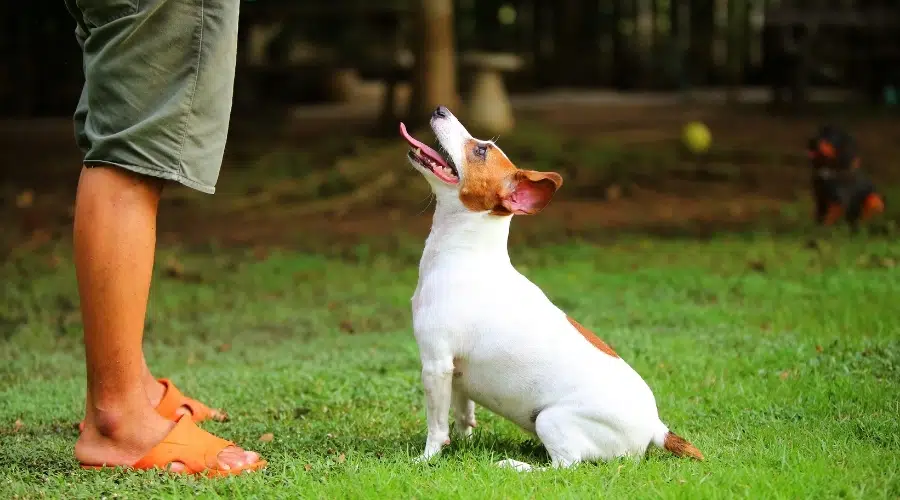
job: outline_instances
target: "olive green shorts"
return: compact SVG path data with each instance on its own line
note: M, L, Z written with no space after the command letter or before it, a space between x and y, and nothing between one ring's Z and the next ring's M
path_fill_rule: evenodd
M113 165L141 174L174 181L206 193L214 193L222 162L231 112L238 36L239 0L64 0L76 21L76 37L82 49L85 82L74 116L76 142L83 152L85 166Z

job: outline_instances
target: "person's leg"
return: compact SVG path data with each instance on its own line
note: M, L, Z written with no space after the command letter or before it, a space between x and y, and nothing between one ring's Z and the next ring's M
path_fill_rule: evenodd
M198 422L210 419L221 422L227 420L227 413L215 408L210 408L201 402L178 394L173 396L182 398L182 404L173 409L169 415L169 406L165 406L165 413L161 413L160 406L170 390L170 385L155 377L150 370L145 358L142 356L144 388L151 403L158 412L165 417L174 421L185 415L191 415L192 420ZM79 424L79 431L83 431L84 423L83 419Z
M154 407L158 405L163 396L165 388L163 386L152 373L142 351L143 382L148 398ZM186 409L183 408L178 414L185 414Z
M79 24L78 35L84 55L85 87L75 115L77 140L86 155L77 192L74 237L76 267L84 326L88 382L84 430L75 446L76 457L85 465L133 465L177 428L154 411L162 389L147 369L142 350L142 336L154 256L157 207L164 180L172 180L207 193L214 192L228 127L235 62L238 0L159 0L151 3L134 0L97 0L81 2L67 1ZM217 455L220 469L233 469L258 461L258 455L230 445ZM192 440L209 442L213 437L194 428Z
M85 430L75 447L76 457L83 463L133 463L165 437L173 424L155 416L144 386L144 371L141 345L155 246L156 216L162 181L146 179L111 168L82 169L77 192L73 241L74 253L84 327L88 387L86 407Z
M161 181L114 167L83 168L76 198L74 237L75 260L84 325L88 383L88 396L84 431L76 444L75 452L79 462L91 464L130 465L142 457L168 434L174 424L158 415L145 388L145 369L141 345L155 248L157 207L162 186ZM257 461L258 455L232 447L219 454L219 462L233 468Z

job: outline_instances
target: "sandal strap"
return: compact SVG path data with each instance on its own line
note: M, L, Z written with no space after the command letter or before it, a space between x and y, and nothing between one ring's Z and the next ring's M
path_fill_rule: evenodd
M146 455L132 466L137 469L167 468L171 463L178 462L184 464L187 473L194 474L208 470L219 470L218 457L219 453L230 446L234 446L233 442L215 436L199 428L188 415L184 415L176 424L164 440L150 450Z
M186 407L190 413L193 420L198 421L206 420L210 417L211 411L207 406L195 400L185 397L177 387L169 379L161 378L157 380L165 387L163 396L155 411L167 419L174 421L178 420L177 410L182 407Z

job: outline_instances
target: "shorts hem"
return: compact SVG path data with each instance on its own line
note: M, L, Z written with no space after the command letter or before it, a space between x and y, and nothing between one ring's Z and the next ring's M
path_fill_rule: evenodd
M177 182L189 188L208 194L214 194L216 187L190 179L179 173L141 166L134 165L102 160L84 160L84 165L89 167L107 165L118 167L132 172L157 178Z

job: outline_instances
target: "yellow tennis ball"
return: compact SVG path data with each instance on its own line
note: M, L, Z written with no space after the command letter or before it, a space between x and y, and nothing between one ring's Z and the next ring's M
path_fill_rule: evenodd
M689 123L684 127L682 139L686 147L692 152L696 154L705 152L709 149L711 142L711 133L707 126L703 123L694 121Z

